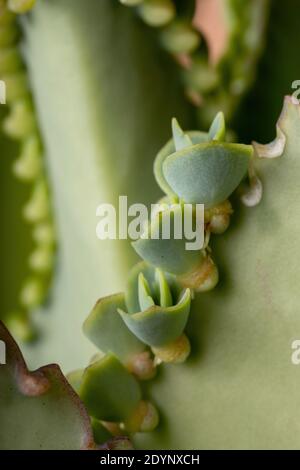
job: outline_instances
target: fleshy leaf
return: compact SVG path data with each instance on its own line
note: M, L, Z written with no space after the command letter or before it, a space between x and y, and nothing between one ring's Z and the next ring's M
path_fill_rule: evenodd
M179 206L164 211L164 216L170 215L170 239L161 237L161 232L163 216L162 213L157 214L151 222L148 232L148 238L141 238L131 243L137 253L147 262L168 272L175 274L184 274L196 268L202 261L205 255L203 249L195 250L186 250L186 244L188 241L183 235L181 239L175 239L173 234L174 232L174 220L178 217L182 216L182 212ZM151 230L160 234L160 238L151 237Z
M140 262L135 266L131 270L125 296L126 309L120 309L118 310L124 322L130 330L134 334L142 341L151 346L164 345L172 341L182 334L186 324L190 308L191 295L189 289L183 289L174 276L163 272L156 268L144 262ZM139 284L141 277L147 284L147 296L149 293L155 304L143 309L144 304L140 303L140 288Z
M177 195L186 202L191 203L201 203L206 205L206 207L210 207L226 200L236 188L246 174L250 159L253 153L253 147L248 145L209 142L205 144L199 144L172 154L167 157L163 164L163 172L168 184Z
M0 339L6 346L6 364L0 366L0 420L1 424L0 439L0 446L1 450L46 449L91 449L95 447L92 435L92 431L88 415L82 403L67 382L58 366L53 364L41 368L33 372L28 370L18 347L2 323L0 321Z
M144 350L144 345L130 332L118 314L118 309L125 309L124 294L116 294L100 299L97 303L88 317L85 321L83 326L83 330L85 334L95 345L99 349L105 353L114 353L121 361L126 362L134 355Z
M154 163L154 175L157 182L161 189L167 194L176 198L177 196L176 194L166 180L163 171L163 164L165 160L169 155L173 154L176 150L174 140L173 138L168 141L160 151L157 156ZM209 142L209 137L208 133L203 132L199 131L189 131L185 133L191 140L193 145L200 143Z
M91 416L101 420L121 422L126 420L133 412L141 399L141 392L140 387L137 381L127 370L115 356L111 355L107 355L102 359L93 363L87 367L83 375L80 390L80 396L84 402Z
M189 289L186 289L182 297L176 305L169 307L165 307L153 306L144 311L132 314L119 310L121 316L129 329L142 341L151 346L161 346L169 343L177 338L182 334L187 322L190 310L191 295Z
M138 280L141 272L147 281L151 293L154 300L156 304L159 304L160 292L158 288L157 275L157 271L155 268L144 261L141 261L134 266L131 270L128 276L128 280L125 292L125 302L126 308L124 309L130 313L136 313L141 310L140 305L139 299L138 284ZM175 297L179 295L180 291L177 290L177 284L175 280L174 276L164 273L164 277L169 286L172 291L172 295Z

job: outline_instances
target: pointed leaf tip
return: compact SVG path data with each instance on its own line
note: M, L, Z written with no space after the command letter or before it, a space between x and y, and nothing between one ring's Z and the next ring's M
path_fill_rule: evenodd
M180 126L176 118L172 118L172 133L176 151L181 150L192 145L193 145L191 140L189 136L186 134L184 132Z
M209 140L220 141L224 141L225 139L226 128L225 124L225 120L223 112L219 111L221 112L218 112L213 121L210 127L209 132Z

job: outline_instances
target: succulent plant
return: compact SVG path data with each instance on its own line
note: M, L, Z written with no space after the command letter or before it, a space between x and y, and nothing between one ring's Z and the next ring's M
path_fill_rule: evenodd
M12 333L20 339L31 369L53 360L69 373L66 380L58 366L46 366L29 373L19 350L5 327L0 324L0 340L6 344L8 363L0 366L0 391L1 449L76 448L102 449L141 448L297 448L298 377L290 360L291 344L298 330L297 247L299 104L287 97L277 128L277 138L266 146L255 142L269 139L283 94L288 91L297 69L279 43L295 44L297 25L290 12L297 4L289 0L284 10L277 0L228 0L221 2L158 0L0 0L0 78L6 85L7 108L1 105L1 192L5 225L1 243L4 278L0 317ZM120 194L128 194L129 202L162 203L163 207L145 224L143 235L132 245L143 260L138 263L129 241L97 241L95 234L95 209L101 201L116 203ZM183 218L190 210L194 224L200 223L196 204L204 204L203 246L193 251L186 248L187 239L143 237L149 229L160 232L164 217ZM257 61L263 55L256 83ZM89 316L85 318L93 302L100 297ZM268 85L274 70L278 79ZM259 96L263 104L257 113ZM227 35L217 38L216 30ZM279 33L280 41L271 41Z

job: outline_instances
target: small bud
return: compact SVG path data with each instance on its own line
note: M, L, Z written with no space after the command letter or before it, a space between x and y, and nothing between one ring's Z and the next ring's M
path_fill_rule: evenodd
M28 100L20 100L12 104L10 113L3 122L3 129L6 134L11 137L17 139L22 139L26 137L32 133L35 129L36 122L32 107Z
M37 306L42 302L44 295L45 291L43 283L37 278L29 278L25 283L21 290L20 297L21 304L28 308L33 308Z
M36 225L33 230L33 238L36 243L41 244L50 245L54 243L55 241L55 233L53 225L49 222L43 222Z
M24 71L20 71L15 73L6 75L2 77L6 85L7 97L7 103L11 103L17 100L25 98L28 94L29 87L26 73Z
M201 94L205 94L210 92L218 86L219 78L219 74L217 70L206 61L202 59L196 59L192 61L191 67L190 65L185 72L184 75L185 82L188 88L197 92Z
M145 351L139 354L138 354L131 358L130 362L127 366L128 370L136 376L140 380L149 380L153 378L156 374L156 368L153 359L152 359L149 351Z
M208 224L209 230L212 233L217 234L221 234L225 232L228 227L230 223L230 217L233 212L230 202L227 199L224 203L220 204L209 209L205 210L205 223Z
M226 214L221 214L217 215L213 215L213 216L209 225L210 231L215 234L221 234L225 232L229 226L230 222L230 216Z
M157 426L159 422L159 416L157 411L153 404L147 401L141 400L136 409L133 413L129 419L124 422L124 427L128 433L144 432L149 432L154 430Z
M44 180L39 180L35 186L31 197L29 201L25 206L23 210L23 214L26 221L30 223L34 223L46 218L49 214L49 204L48 193L46 184Z
M41 154L41 150L40 146L39 139L34 135L25 140L22 149L20 157L15 161L13 167L13 171L16 176L23 181L31 181L37 178L40 173L42 167Z
M34 6L36 2L36 0L8 0L8 8L13 12L18 14L20 13L24 13L32 9Z
M53 265L54 256L53 255L53 250L48 246L39 246L30 256L29 261L29 265L34 271L41 272L47 272L51 270Z
M145 23L153 27L159 27L163 26L167 24L174 18L175 14L175 8L173 2L170 0L150 0L143 2L140 6L138 10L139 14Z
M164 48L168 51L173 54L186 54L194 52L200 44L200 37L199 33L192 28L189 23L181 22L173 22L165 28L161 33L161 41Z
M172 363L176 364L185 362L191 352L191 348L190 343L186 335L184 334L178 338L174 341L162 347L152 347L152 350L155 355L161 362Z
M217 285L219 278L218 270L217 267L213 261L208 255L201 262L200 266L188 273L177 278L182 284L184 286L193 289L197 292L206 292L211 290Z

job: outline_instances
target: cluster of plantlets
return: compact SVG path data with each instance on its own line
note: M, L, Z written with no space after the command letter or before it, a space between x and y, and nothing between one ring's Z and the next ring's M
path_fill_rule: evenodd
M32 252L28 253L28 274L21 287L19 307L16 311L6 313L7 323L15 334L24 340L31 339L34 333L29 321L30 311L42 304L47 295L54 263L55 235L44 162L42 157L43 147L36 117L27 74L19 46L20 33L17 22L17 15L30 11L36 2L32 0L2 0L1 5L2 40L1 45L1 78L6 83L8 104L10 109L9 114L3 122L3 130L10 137L18 141L20 148L20 155L13 165L13 170L18 179L31 185L33 194L23 210L24 219L32 225L32 236L35 245ZM259 45L263 32L268 2L257 2L245 9L237 2L226 2L227 15L231 17L230 26L230 39L228 43L228 52L216 67L211 64L208 59L207 47L195 24L195 2L186 2L184 7L179 1L177 5L171 0L148 0L146 1L121 2L131 6L136 6L138 13L147 24L160 29L160 42L163 48L169 52L181 66L186 93L199 107L199 113L206 112L206 116L201 116L201 122L206 122L217 109L224 109L228 118L232 115L234 106L223 106L221 95L226 96L233 102L236 96L240 97L247 87L242 87L237 94L232 89L234 82L239 80L238 72L249 80L259 53ZM244 54L239 51L235 56L233 45L236 41L245 46ZM248 73L237 62L247 57ZM238 19L242 10L245 18L242 29ZM228 93L224 91L224 84L228 82ZM256 20L258 15L261 17L258 29ZM252 38L246 48L248 37ZM244 34L245 40L240 40Z
M19 157L14 161L12 168L14 175L21 181L31 186L31 197L23 209L23 217L32 227L32 237L34 241L34 250L28 254L28 277L24 280L19 296L19 310L7 314L7 324L18 337L24 340L32 339L33 331L30 324L29 312L38 306L45 300L50 282L54 259L55 241L55 235L45 167L43 159L43 149L28 78L19 46L20 32L17 21L17 15L28 11L35 5L35 0L0 0L0 78L6 85L6 97L9 109L8 114L3 121L3 130L6 135L17 141L20 149Z
M286 101L285 112L278 126L278 139L268 147L254 146L256 154L270 157L285 154L282 159L269 165L259 162L260 171L266 184L265 197L256 211L237 210L240 227L221 237L212 237L212 246L208 245L210 233L222 233L229 224L232 209L228 199L241 178L249 172L250 192L243 193L242 199L249 206L261 199L262 187L255 173L251 148L242 150L224 142L222 118L219 114L207 137L198 133L182 133L174 121L174 139L160 153L155 166L156 179L166 196L163 201L167 206L174 203L205 201L208 188L214 190L206 202L206 245L202 251L187 253L177 240L170 240L171 256L167 256L165 240L139 240L135 246L145 260L134 268L130 275L125 293L101 299L83 327L87 335L106 356L94 357L88 369L70 374L70 381L85 401L92 420L96 442L104 442L113 434L153 429L159 417L148 397L158 406L165 418L155 433L140 434L135 438L148 446L171 448L193 446L219 447L248 446L263 443L298 447L297 432L283 433L287 420L294 431L299 404L297 387L290 387L288 397L289 404L282 408L291 377L285 362L291 334L295 334L299 315L292 311L297 302L297 276L295 256L298 240L294 216L299 206L297 183L299 171L298 158L299 108ZM83 445L73 428L76 417L68 417L68 407L44 406L50 417L57 416L57 424L41 413L41 432L38 440L23 424L23 415L28 416L27 423L41 412L33 408L42 402L20 392L20 381L14 389L12 407L7 406L16 370L13 366L8 377L1 367L0 409L12 432L6 436L0 434L1 447L57 446L66 432L71 439L64 442L66 449ZM97 36L101 14L109 12L92 1L94 10L87 13L85 2L61 1L63 12L71 16L71 23L80 39L75 45L76 57L87 59L80 46L87 49L86 30L80 26L95 20L91 27ZM225 185L214 186L214 172L206 173L205 157L210 155L212 146L219 154L225 175L232 162L238 163L236 181L226 181ZM24 25L30 35L38 23L35 40L47 23L51 8L44 5L32 24ZM171 367L159 366L163 371L155 382L150 380L161 362L181 362L190 351L189 336L192 347L192 358L186 365ZM204 292L216 284L219 272L212 258L212 250L221 268L222 285L212 293L194 296L194 291ZM15 404L33 405L29 410L19 412L20 422L10 418L16 415ZM73 157L72 151L80 139L72 127L66 140L77 140L65 159ZM44 114L51 114L52 89L48 100L43 96ZM231 47L233 56L241 58L237 40ZM163 216L162 212L151 221L151 225L159 227ZM100 56L94 36L87 45ZM151 133L148 126L143 150L153 142L148 140ZM59 25L65 37L70 19ZM288 244L278 251L289 227ZM42 69L45 63L40 56L35 58L37 67ZM195 336L203 349L200 355L194 346ZM117 141L120 128L114 126L112 139ZM59 442L47 441L47 437L59 435ZM275 424L269 419L280 408ZM61 12L57 1L47 3ZM97 132L87 134L92 138L101 131L97 120ZM274 368L269 367L269 357L274 357ZM286 315L277 311L284 303ZM35 83L37 96L41 76ZM68 323L66 309L62 327ZM74 295L76 303L81 294L79 290ZM59 393L52 396L56 406ZM80 71L86 79L86 70L83 66ZM211 107L207 100L203 112ZM47 46L52 51L53 37ZM49 117L50 127L57 125ZM94 173L100 170L94 161ZM83 269L82 279L87 277L87 271ZM63 132L67 131L63 115ZM65 285L60 291L61 297L65 292ZM141 387L140 379L148 379ZM175 178L181 171L183 179ZM202 186L197 184L197 178L201 178ZM108 154L105 159L119 156ZM83 59L79 65L90 63ZM0 334L7 341L7 333ZM137 176L130 175L132 183ZM105 277L108 267L104 266Z
M208 132L192 131L184 133L174 118L172 124L173 137L157 155L154 166L156 180L166 195L162 200L163 204L145 227L145 231L133 245L136 251L144 260L133 267L129 275L126 291L100 299L85 322L83 328L86 335L102 353L93 357L90 365L84 370L76 370L67 377L84 402L91 417L96 435L101 439L103 428L115 434L153 431L159 422L158 413L152 403L143 400L139 381L154 379L157 368L162 362L176 364L185 362L191 351L191 345L184 331L188 321L192 300L197 292L206 292L212 290L218 282L218 270L211 256L209 240L211 234L223 234L229 226L232 207L228 199L246 176L254 157L253 146L227 143L224 116L220 111L213 121ZM174 235L175 219L183 221L185 208L191 206L194 219L199 215L194 209L196 204L205 204L205 245L195 250L187 250L186 238L177 239ZM171 223L170 238L163 237L162 224L167 215ZM156 232L155 238L150 235L151 230Z
M197 107L200 121L206 127L219 110L223 111L228 121L232 118L242 97L253 82L255 75L255 66L262 52L265 29L269 7L269 0L255 0L251 2L245 2L241 0L226 0L215 5L226 24L217 26L226 29L222 55L215 65L209 57L207 39L201 32L203 10L201 1L151 0L118 0L123 4L135 8L138 14L146 24L159 30L159 41L161 45L175 60L182 70L182 76L187 98Z

